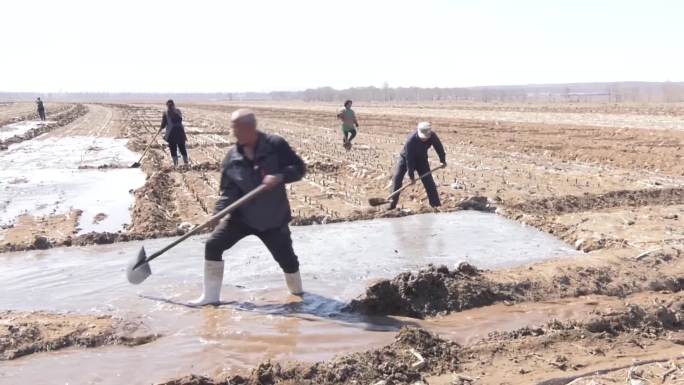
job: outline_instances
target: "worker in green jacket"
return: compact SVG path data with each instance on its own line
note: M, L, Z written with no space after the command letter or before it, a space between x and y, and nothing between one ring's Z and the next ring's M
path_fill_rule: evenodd
M342 121L343 143L343 147L348 150L350 150L352 145L351 143L357 134L357 130L359 126L355 113L351 108L352 104L352 100L346 100L344 104L344 108L337 114L337 118Z

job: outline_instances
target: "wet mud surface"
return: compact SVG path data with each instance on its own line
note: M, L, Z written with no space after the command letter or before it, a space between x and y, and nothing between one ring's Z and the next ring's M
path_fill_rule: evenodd
M265 362L256 367L249 376L235 376L222 380L213 380L207 377L191 376L162 383L166 385L213 384L243 384L247 385L276 384L330 384L368 383L373 384L381 380L386 384L412 384L422 379L426 373L439 374L458 368L458 353L461 347L454 342L446 341L422 329L403 328L397 334L393 343L384 347L360 353L339 356L331 360L310 365L282 365L277 363Z
M0 313L0 360L11 360L35 353L53 351L70 347L90 348L99 346L116 344L130 346L134 346L154 341L158 336L152 333L140 322L125 321L104 315L102 316L63 314L44 312L26 312L4 311Z
M480 340L462 345L441 338L422 329L404 328L396 336L394 342L381 348L353 354L342 354L330 360L311 364L282 364L265 362L255 367L249 375L242 375L212 378L200 376L187 376L162 383L166 385L214 384L346 384L351 383L382 384L507 384L526 383L542 385L564 385L574 381L593 380L595 384L612 383L611 379L629 370L634 378L661 379L665 372L670 382L682 377L684 373L676 364L682 336L684 310L681 295L673 297L660 295L653 301L641 297L627 298L626 303L618 301L609 302L610 306L587 313L582 318L569 321L554 320L549 322L504 332L492 332ZM669 367L648 367L655 362L669 363ZM594 368L601 365L610 365L601 371Z

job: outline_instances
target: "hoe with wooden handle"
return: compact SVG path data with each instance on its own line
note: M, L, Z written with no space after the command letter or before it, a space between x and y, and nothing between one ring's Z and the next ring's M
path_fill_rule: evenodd
M266 185L261 185L251 191L230 205L213 216L206 222L197 226L190 231L168 245L162 249L147 257L143 246L135 259L131 260L127 267L126 272L128 281L133 284L139 284L152 274L149 262L190 237L196 234L211 223L224 217L255 197L265 189Z
M390 202L390 198L391 199L402 191L414 184L412 183L404 186L398 189L391 194L386 198L370 198L368 201L371 206L379 206ZM445 167L444 165L439 165L441 166L436 167L420 176L419 175L419 179L422 179L427 176L430 175L436 171Z
M143 159L154 142L161 130L158 130L148 144L144 150L139 160L131 165L130 168L139 168Z

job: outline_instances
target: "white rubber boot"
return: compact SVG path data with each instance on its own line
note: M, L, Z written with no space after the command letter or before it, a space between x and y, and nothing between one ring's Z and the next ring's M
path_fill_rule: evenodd
M205 260L204 269L204 281L203 294L196 300L189 302L189 305L194 306L201 306L220 303L220 297L224 272L224 261L217 261Z
M302 295L303 293L302 283L300 273L298 270L296 273L284 273L287 286L291 294L296 295Z

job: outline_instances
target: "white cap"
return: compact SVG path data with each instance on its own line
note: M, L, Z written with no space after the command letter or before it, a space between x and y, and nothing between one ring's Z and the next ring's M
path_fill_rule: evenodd
M432 132L431 123L429 122L420 122L417 127L417 131L419 138L424 139L422 140L428 139L432 136Z

